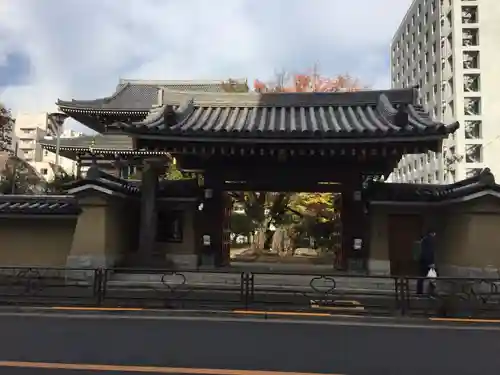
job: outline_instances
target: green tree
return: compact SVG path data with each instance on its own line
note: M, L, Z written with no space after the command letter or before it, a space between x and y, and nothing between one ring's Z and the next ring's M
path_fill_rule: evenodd
M253 221L246 214L236 213L232 212L230 219L230 226L231 232L238 236L250 236L255 229L255 225Z
M63 193L65 189L65 185L66 185L77 180L77 177L69 174L63 171L58 172L60 173L55 174L53 179L50 181L45 183L45 189L46 193L51 194L58 194Z
M10 110L5 107L1 102L0 104L0 152L4 151L8 151L12 152L12 132L15 121Z
M43 179L30 164L14 156L10 156L7 160L1 171L0 178L0 194L40 194L44 192L44 181Z

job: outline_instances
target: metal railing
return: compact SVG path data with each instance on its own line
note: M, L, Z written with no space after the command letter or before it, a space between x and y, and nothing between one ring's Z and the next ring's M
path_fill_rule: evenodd
M457 317L500 317L500 278L453 278L441 277L434 280L424 279L424 291L421 295L416 292L419 278L408 277L369 276L321 273L259 272L220 270L112 269L84 269L17 267L0 267L0 305L25 305L123 307L183 309L209 309L226 310L239 309L273 311L292 311L352 314Z

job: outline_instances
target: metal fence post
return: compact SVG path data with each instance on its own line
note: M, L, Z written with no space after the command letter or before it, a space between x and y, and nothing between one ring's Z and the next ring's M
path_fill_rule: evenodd
M241 275L241 287L242 297L245 309L248 309L249 306L252 301L253 295L253 273L249 272L242 272Z
M104 272L105 272L102 268L98 268L94 270L94 291L96 299L96 304L97 306L101 306L103 301L105 284L104 286Z

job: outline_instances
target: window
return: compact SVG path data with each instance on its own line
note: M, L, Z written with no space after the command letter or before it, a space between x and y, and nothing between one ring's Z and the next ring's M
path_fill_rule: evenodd
M479 51L464 51L463 54L463 68L466 69L478 69L479 67Z
M461 17L463 25L464 24L478 23L478 7L476 6L462 6L461 13Z
M466 144L465 149L466 158L466 163L481 163L482 161L482 145L478 144Z
M159 209L157 216L157 229L156 242L183 242L183 211L171 211Z
M463 78L464 86L464 92L479 92L480 90L480 75L478 74L464 74Z
M481 99L477 97L468 97L464 98L464 114L468 116L474 116L481 115Z
M46 175L48 174L48 169L46 168L41 168L40 173L45 176Z
M46 150L44 150L44 156L48 156L48 151Z
M480 139L481 137L481 121L471 121L469 120L464 122L464 126L465 138L468 139Z
M437 74L437 64L435 63L433 63L432 68L432 74L435 75Z
M479 46L479 30L476 28L464 28L462 31L462 46L467 47L475 46Z
M470 168L466 169L466 178L469 178L477 176L481 173L482 169L480 168Z

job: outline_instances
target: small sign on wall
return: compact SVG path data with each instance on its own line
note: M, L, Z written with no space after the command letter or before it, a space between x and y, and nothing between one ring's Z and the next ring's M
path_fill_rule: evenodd
M211 244L211 239L209 235L203 235L202 239L204 247L205 246L210 246Z
M356 238L355 240L354 238L353 245L353 249L356 250L360 250L362 247L362 239Z

